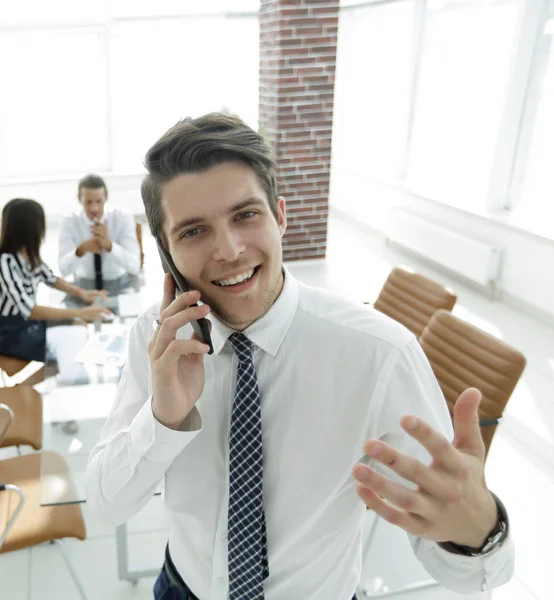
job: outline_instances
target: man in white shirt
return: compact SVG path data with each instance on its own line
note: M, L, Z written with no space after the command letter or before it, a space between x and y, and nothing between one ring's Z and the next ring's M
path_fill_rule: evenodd
M142 509L163 479L171 527L165 563L154 589L155 600L195 598L202 600L351 600L361 571L361 532L366 506L408 532L415 555L439 582L455 591L468 592L497 587L510 579L513 571L513 548L504 507L485 487L484 450L477 421L478 391L466 390L456 404L453 441L451 421L441 391L417 340L405 328L372 309L300 283L282 265L281 237L286 228L285 199L277 196L274 160L265 140L236 117L214 114L176 124L148 151L142 193L151 229L167 249L192 290L175 297L175 282L166 274L163 302L141 316L130 334L129 354L114 406L87 467L88 501L93 511L115 526ZM191 322L211 314L213 352L191 329Z
M78 199L83 209L64 218L61 227L59 243L59 268L63 276L74 273L80 287L110 289L125 282L128 275L137 275L140 270L140 250L137 238L135 221L132 215L123 209L107 205L108 195L105 181L97 175L87 175L81 179L78 185Z

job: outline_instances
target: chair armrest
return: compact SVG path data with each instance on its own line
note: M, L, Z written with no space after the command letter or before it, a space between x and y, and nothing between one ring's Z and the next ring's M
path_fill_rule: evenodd
M498 418L486 418L488 419L483 419L479 421L479 425L482 427L486 427L496 425L498 424L500 419Z
M0 442L1 442L5 434L13 421L14 417L13 410L5 404L0 404L0 413L3 412L7 414L6 420L6 424L2 427L0 422Z
M2 547L15 521L22 509L24 501L24 495L22 490L17 486L10 484L0 484L0 492L5 491L18 493L19 497L19 501L17 506L11 518L9 519L5 529L0 536L0 548Z

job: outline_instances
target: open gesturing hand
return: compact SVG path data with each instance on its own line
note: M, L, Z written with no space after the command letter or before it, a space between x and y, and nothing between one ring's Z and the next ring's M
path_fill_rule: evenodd
M484 470L485 449L480 430L478 411L481 395L478 390L469 388L460 395L455 405L453 418L455 437L452 443L422 420L409 416L402 417L401 425L404 430L426 448L432 457L432 463L428 466L378 440L368 440L363 447L367 455L385 465L402 477L418 485L417 490L412 490L383 476L371 468L362 464L355 465L353 473L358 482L358 493L367 507L389 522L415 535L437 542L452 542L462 546L480 547L496 523L497 511L495 502L485 483Z

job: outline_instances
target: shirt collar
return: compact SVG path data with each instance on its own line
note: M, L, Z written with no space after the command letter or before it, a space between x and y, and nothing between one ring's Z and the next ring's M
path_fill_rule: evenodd
M299 295L298 282L283 264L284 282L283 289L277 299L266 314L246 328L242 333L257 346L271 355L275 356L288 330L296 312ZM219 320L216 315L212 314L208 317L212 323L212 329L211 334L214 351L216 355L221 351L227 340L234 330Z

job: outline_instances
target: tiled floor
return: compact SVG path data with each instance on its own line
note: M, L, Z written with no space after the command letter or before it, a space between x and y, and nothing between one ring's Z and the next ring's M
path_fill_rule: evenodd
M292 272L304 282L332 289L354 299L369 300L374 299L393 264L408 264L455 288L459 298L454 313L522 350L528 360L528 366L509 404L505 420L499 428L487 462L488 485L501 496L508 507L517 548L516 576L510 583L497 590L463 597L473 600L489 598L496 600L549 600L554 588L554 572L551 567L554 520L551 515L554 501L554 330L502 304L492 302L485 296L386 246L382 242L335 216L330 220L328 260L288 265ZM12 600L73 600L79 597L57 546L51 545L0 556L0 597ZM141 580L136 586L119 582L116 573L114 532L94 522L84 505L89 538L85 542L67 541L64 547L90 600L145 600L151 598L152 579ZM380 522L375 543L365 559L363 582L385 583L391 588L426 577L425 573L414 558L404 533ZM140 514L131 519L129 541L132 566L154 567L160 563L166 539L167 521L160 498L156 496ZM151 236L145 235L146 259L145 275L152 301L157 297L162 277ZM405 597L414 600L453 600L463 596L438 588L411 593ZM50 233L44 255L52 265L56 264L56 232Z

